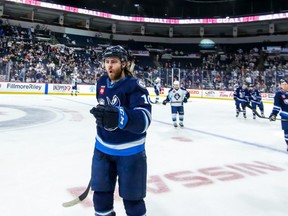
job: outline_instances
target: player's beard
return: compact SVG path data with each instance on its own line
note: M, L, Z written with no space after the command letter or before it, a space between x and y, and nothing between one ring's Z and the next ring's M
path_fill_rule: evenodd
M108 71L108 75L110 79L112 82L116 82L123 78L124 77L123 74L124 73L122 69L122 67L118 68L111 73Z

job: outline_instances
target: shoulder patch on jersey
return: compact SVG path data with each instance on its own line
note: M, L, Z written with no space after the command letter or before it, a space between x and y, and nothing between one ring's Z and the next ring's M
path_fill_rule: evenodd
M98 102L100 105L105 105L105 100L102 98L100 98Z
M137 81L138 86L139 86L144 89L146 89L146 86L144 81L139 79Z

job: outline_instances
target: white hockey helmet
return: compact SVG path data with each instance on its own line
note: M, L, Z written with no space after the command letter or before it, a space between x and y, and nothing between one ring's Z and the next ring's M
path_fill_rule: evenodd
M178 82L177 80L173 82L173 87L178 89L180 86L179 80Z
M155 80L156 83L159 83L161 80L158 76Z

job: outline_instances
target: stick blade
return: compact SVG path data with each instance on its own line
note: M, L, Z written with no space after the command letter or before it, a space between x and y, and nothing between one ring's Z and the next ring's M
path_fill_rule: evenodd
M82 201L78 198L80 197L77 198L73 200L68 202L65 202L61 205L64 207L71 207L81 202Z
M89 183L87 187L83 193L75 199L68 202L63 203L62 206L65 207L71 207L79 203L85 199L88 195L90 190L91 184L90 180Z

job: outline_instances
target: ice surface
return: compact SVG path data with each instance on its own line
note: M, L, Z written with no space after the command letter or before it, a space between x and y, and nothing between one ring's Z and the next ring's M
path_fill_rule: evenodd
M242 112L236 119L234 101L191 99L185 106L184 128L174 128L171 121L170 105L153 105L153 121L148 131L146 146L148 163L148 190L146 199L147 211L147 216L173 216L177 215L218 216L286 216L288 211L288 154L280 121L272 122L266 119L258 119L253 120L251 110L247 110L247 119L243 119ZM94 214L91 192L85 202L69 208L63 208L62 203L73 199L83 191L88 183L90 176L91 159L93 153L95 134L95 120L88 111L96 104L95 98L91 96L12 95L0 95L0 132L1 136L0 147L0 214L4 216L92 216ZM125 216L122 200L116 194L115 199L115 209L118 216ZM265 104L265 116L269 115L272 109L272 104Z

